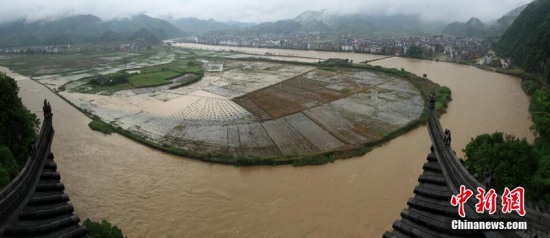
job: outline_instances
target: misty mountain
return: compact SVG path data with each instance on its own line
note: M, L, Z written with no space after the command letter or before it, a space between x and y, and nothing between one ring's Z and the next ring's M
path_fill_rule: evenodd
M302 13L295 18L293 20L302 24L307 24L310 22L315 22L313 21L320 22L327 22L330 18L334 17L333 15L328 13L326 9L324 9L320 11L306 11Z
M397 15L385 15L371 16L369 22L374 25L379 32L387 32L410 33L438 33L443 26L443 24L438 22L431 22L423 21L419 16L411 15L395 14Z
M257 34L285 34L296 33L301 32L305 30L305 27L301 24L295 21L291 20L280 20L282 21L272 22L262 23L256 26L254 26L247 29Z
M258 25L250 26L244 25L236 26L211 20L201 20L194 18L181 19L173 22L181 28L187 31L210 36L229 34L249 35L266 34L277 34L300 33L315 31L325 34L332 35L346 34L363 35L385 35L408 34L444 34L463 37L489 37L498 36L503 33L521 12L525 7L524 5L509 12L497 20L490 23L485 23L474 17L465 22L455 22L448 24L444 22L436 22L424 21L417 15L393 14L395 15L371 14L348 14L342 15L331 13L327 10L315 11L306 11L291 19L262 23Z
M443 34L464 37L485 37L487 34L487 26L483 22L476 18L470 18L466 23L454 22L446 26L442 31Z
M184 32L170 23L166 21L141 14L130 18L125 18L109 21L105 23L109 29L116 32L131 33L144 29L152 33L156 37L161 40L173 38L178 37L184 35Z
M374 32L379 29L371 22L370 16L364 15L354 14L352 15L335 16L325 20L326 24L331 32L340 34L344 34L359 33L357 34L365 33Z
M0 26L0 46L6 47L13 46L44 44L54 44L77 43L84 42L88 39L93 38L102 33L109 30L98 17L90 15L80 15L53 21L39 21L28 23L23 20L10 23L5 23Z
M508 27L512 25L512 24L515 20L528 5L529 4L525 4L525 5L519 7L509 12L494 22L491 23L488 30L490 35L499 36L506 31Z
M356 14L338 15L329 13L325 10L320 11L307 11L300 14L293 19L282 20L274 22L267 22L252 26L242 27L231 27L222 23L209 20L212 31L202 31L203 35L215 36L217 34L233 34L246 35L269 34L279 34L302 33L314 31L326 34L376 34L380 33L399 34L407 33L411 34L438 33L444 25L440 23L426 22L421 20L418 16L397 14L392 16L378 15ZM180 24L178 24L183 30L196 28L203 25L203 30L207 28L207 21L201 20L194 20L199 26L194 26L190 25L185 28ZM191 32L198 32L198 30L191 30Z
M302 24L308 29L320 29L321 32L329 32L342 34L359 33L422 33L426 32L437 33L443 25L439 23L422 21L418 16L398 14L392 15L378 15L358 14L338 15L329 13L325 10L320 11L307 11L297 16L293 20Z
M495 21L486 24L476 18L470 18L466 23L458 22L454 22L446 26L442 31L442 33L449 35L464 37L495 37L501 35L514 21L526 7L528 5L523 5L507 13Z
M8 23L0 24L0 47L69 44L92 42L132 41L137 40L149 43L157 43L161 40L184 35L183 31L164 21L143 15L139 15L131 18L118 19L106 22L95 16L91 15L78 15L52 21L46 20L31 22L27 22L23 20Z
M212 19L206 20L202 20L197 18L193 18L188 18L168 19L172 24L185 32L193 34L202 34L207 32L216 31L222 31L233 30L248 27L256 25L252 23L234 22L219 22Z

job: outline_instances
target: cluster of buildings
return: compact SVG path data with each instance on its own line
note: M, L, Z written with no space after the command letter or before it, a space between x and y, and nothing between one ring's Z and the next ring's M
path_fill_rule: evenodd
M197 36L185 37L179 39L180 42L193 43L212 45L221 45L230 46L247 47L270 48L298 49L313 50L311 43L321 40L321 36L319 32L311 32L307 33L277 34L262 34L255 37L243 37L235 35L228 35L230 34L222 35L198 37Z
M380 37L366 37L360 38L343 35L337 40L330 40L324 39L319 32L312 32L308 33L276 34L267 34L258 36L254 38L234 35L203 36L199 37L195 36L182 38L178 41L189 43L245 47L258 47L309 50L334 51L344 51L387 55L410 56L410 48L420 49L421 55L414 56L421 58L440 58L443 60L459 62L466 61L475 61L487 54L490 46L487 42L477 38L460 38L444 36L410 36L379 38Z
M119 50L124 51L138 51L139 49L139 45L136 43L124 43L120 45Z
M479 58L478 62L476 63L479 65L485 66L498 68L502 68L506 69L510 67L511 65L511 59L509 58L503 58L497 57L497 56L493 50L489 50L483 57Z
M0 48L0 54L53 54L62 53L77 52L81 52L81 47L70 45L48 45L46 46L40 46L20 47ZM137 43L131 42L130 43L114 44L101 44L91 45L86 47L82 49L82 51L138 51L141 49L151 49L152 45L141 45Z
M21 48L0 48L0 53L13 54L55 54L64 52L68 50L72 46L68 45L50 45L48 46L37 46Z
M459 38L443 36L435 36L431 37L419 36L402 36L404 37L381 38L347 39L341 42L341 50L360 52L375 54L380 54L402 56L415 56L421 58L434 58L442 56L452 61L463 61L476 60L484 55L489 50L490 45L481 39L473 38ZM412 52L414 47L417 52Z

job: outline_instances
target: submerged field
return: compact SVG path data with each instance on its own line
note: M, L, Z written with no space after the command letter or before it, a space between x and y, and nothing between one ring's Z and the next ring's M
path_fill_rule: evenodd
M122 61L118 58L110 58L113 62L96 65L93 69L78 69L69 72L39 75L34 78L54 90L89 115L93 115L138 139L167 150L190 156L230 163L246 158L247 162L272 160L276 161L297 160L334 151L345 151L383 140L393 133L420 118L424 109L424 100L418 84L434 88L427 80L414 84L402 77L358 67L342 67L320 68L316 64L302 63L298 64L247 59L243 60L225 53L202 51L193 52L163 49L159 51L136 56L141 62L133 62L131 55ZM122 65L126 70L133 69L137 74L131 76L128 83L110 86L91 85L88 79L97 73L107 73L119 71ZM190 80L190 75L198 75L202 77L196 82ZM209 67L209 63L216 63L215 67Z

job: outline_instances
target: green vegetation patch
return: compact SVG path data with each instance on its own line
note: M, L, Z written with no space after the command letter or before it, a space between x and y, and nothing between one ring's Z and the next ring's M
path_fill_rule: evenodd
M538 162L537 169L533 178L531 181L536 198L550 203L550 88L542 86L531 96L530 107L530 112L533 123L531 129L537 137L534 143L534 147L535 155L539 158Z
M167 71L162 71L147 73L142 73L134 75L132 75L129 79L129 83L135 87L137 88L159 86L168 84L172 83L168 80L170 79L179 76L181 73L173 71Z
M188 85L197 81L201 79L203 75L204 74L198 75L194 75L194 74L188 77L182 77L177 85L173 86L172 86L168 89L173 89Z
M86 219L83 223L84 226L86 226L89 232L89 236L93 238L122 238L124 237L122 232L116 225L112 225L112 224L104 220L100 222L91 221L90 219Z
M19 89L15 80L7 75L0 73L0 106L0 189L7 184L14 178L15 178L28 159L30 144L37 138L37 130L39 122L36 116L24 107L21 100L18 96Z
M101 120L99 117L95 116L94 115L93 119L88 125L91 129L97 131L101 132L105 134L111 134L117 131L113 128L113 126Z
M113 95L112 94L118 91L132 89L134 88L131 84L127 83L123 83L125 84L107 85L94 85L90 84L82 86L76 89L77 92L92 94Z
M448 87L444 86L442 86L437 90L436 95L435 110L439 112L443 112L446 111L447 105L452 99L452 96L451 91Z
M16 177L19 172L19 167L16 162L9 148L3 145L0 145L0 188L2 188L8 184L12 179Z
M171 86L170 89L181 87L201 79L204 73L202 66L202 62L195 60L195 55L181 50L174 51L170 50L170 52L175 53L175 60L169 63L139 68L140 73L129 74L123 70L113 74L101 75L84 79L87 83L76 88L75 92L94 94L111 95L118 91L132 89L136 88L153 87L171 84L173 79L186 74L193 74L197 77L182 77L177 85ZM139 62L143 57L140 55L120 59L119 61L130 62ZM167 54L167 49L161 48L158 53Z
M503 33L498 42L494 45L498 55L511 58L513 63L518 66L522 67L525 71L538 74L543 78L546 83L550 83L550 44L547 43L550 36L550 18L548 14L550 10L550 1L533 1L526 7L507 30Z
M99 75L95 77L93 77L90 81L90 83L97 85L110 85L123 84L128 82L130 75L129 73L122 71L105 75Z
M201 78L204 72L202 68L202 62L189 58L185 58L181 59L182 55L178 54L177 59L170 63L166 64L153 66L140 69L142 72L136 75L132 75L129 79L130 84L137 88L142 87L149 87L165 85L171 83L169 80L188 73L198 75L198 78L193 79L188 82L183 82L177 86L180 87L190 82L193 82Z
M187 73L197 74L201 74L203 73L203 69L199 66L193 65L189 67L183 70L185 71L182 72Z
M536 91L531 97L531 102L530 106L531 118L533 122L533 126L531 128L534 132L544 137L550 138L550 88L543 87Z
M346 87L344 88L343 88L340 90L340 94L341 93L347 96L347 95L351 95L353 92L350 88Z
M546 199L547 203L550 196L550 190L541 189L550 185L548 180L549 176L550 166L547 159L543 159L537 153L534 146L528 143L525 138L520 139L513 136L504 134L501 132L496 132L492 134L482 134L471 140L466 146L464 150L467 159L465 163L470 169L472 174L478 174L479 180L483 182L485 173L491 173L496 186L497 190L501 191L506 187L511 189L521 186L526 189L526 195L529 200L535 200Z
M319 68L318 66L318 69L327 71L336 72L337 70L333 67L324 66L320 66Z
M353 63L352 59L351 61L348 59L331 58L323 61L321 61L317 64L328 66L347 66L352 64Z

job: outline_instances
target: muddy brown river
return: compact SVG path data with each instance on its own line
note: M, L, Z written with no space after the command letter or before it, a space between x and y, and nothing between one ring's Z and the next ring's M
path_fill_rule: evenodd
M107 220L119 226L128 237L380 237L399 216L413 190L429 149L429 137L425 126L418 128L383 145L360 157L337 161L327 165L302 167L280 166L235 167L202 162L161 153L119 135L105 135L88 129L89 119L41 85L19 76L20 96L27 107L39 115L44 97L50 100L53 108L55 133L53 149L66 190L81 219ZM398 58L389 58L372 63L386 67L402 68L420 75L426 73L431 80L451 88L454 98L447 113L441 119L442 126L453 131L453 147L461 155L460 151L470 139L478 134L501 131L534 140L528 128L531 124L528 113L528 97L521 91L519 79L478 69L474 67L447 63ZM340 56L345 59L349 53L309 52L320 58ZM299 55L301 51L288 51L288 55ZM377 58L368 55L364 58Z

